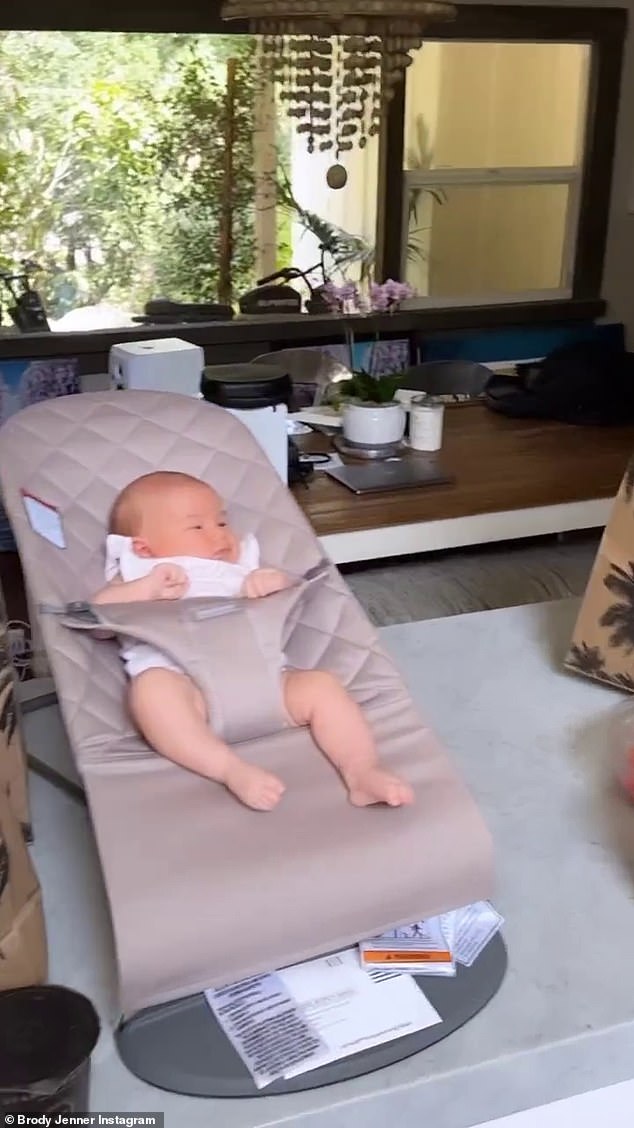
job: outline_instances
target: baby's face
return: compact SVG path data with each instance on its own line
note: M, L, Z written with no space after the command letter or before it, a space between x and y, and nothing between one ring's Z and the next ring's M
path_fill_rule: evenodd
M203 483L170 490L153 500L145 509L139 536L133 539L134 548L138 555L156 557L188 556L206 559L218 559L233 563L239 559L239 539L228 525L222 503L215 491Z

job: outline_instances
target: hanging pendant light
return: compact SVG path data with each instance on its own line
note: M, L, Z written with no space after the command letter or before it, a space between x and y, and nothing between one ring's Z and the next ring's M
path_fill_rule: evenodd
M411 52L420 48L427 23L455 18L456 8L440 0L268 0L225 0L220 12L223 20L246 20L250 33L260 37L259 67L263 75L276 82L286 114L295 121L296 132L306 138L308 152L331 152L337 162L343 153L366 146L369 138L378 134L388 104L412 59ZM328 180L331 187L343 187L348 175L338 162L329 169Z

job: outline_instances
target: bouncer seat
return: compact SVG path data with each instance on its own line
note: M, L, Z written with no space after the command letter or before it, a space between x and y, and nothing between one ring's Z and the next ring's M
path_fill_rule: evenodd
M393 663L334 565L325 556L305 517L250 433L230 412L186 396L137 391L77 395L32 406L11 418L1 430L0 483L34 605L37 609L68 738L87 796L111 910L117 958L121 1021L118 1031L119 1053L136 1074L163 1087L200 1095L255 1094L245 1070L221 1035L201 992L357 943L359 939L489 897L492 890L492 846L480 813L436 738L418 714ZM173 764L150 750L132 725L125 708L125 677L116 641L94 638L90 608L84 604L103 585L106 523L115 494L136 477L158 468L186 472L213 484L227 504L234 528L258 536L264 564L290 572L298 580L275 622L294 667L323 668L337 675L361 705L373 729L383 764L413 785L417 800L412 808L351 807L340 778L314 745L307 729L278 728L270 715L260 717L256 692L241 690L230 738L239 744L239 755L283 777L287 790L280 805L269 814L256 813L242 806L223 788ZM218 616L212 600L207 610L187 598L166 608L160 639L170 630L181 659L204 677L206 645L212 677L227 681L226 671L266 678L266 639L258 625L246 622L234 605ZM485 1003L502 975L471 968L468 1006L453 980L454 1016L443 1015L454 1028ZM421 1045L383 1047L382 1062L399 1059ZM376 1059L347 1064L348 1076L376 1066ZM305 1087L320 1083L319 1069L303 1086L301 1077L285 1088ZM425 1031L428 1044L448 1031Z

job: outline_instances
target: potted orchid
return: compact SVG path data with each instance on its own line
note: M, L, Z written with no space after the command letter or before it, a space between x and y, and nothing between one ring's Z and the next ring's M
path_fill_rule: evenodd
M321 296L333 313L356 316L374 313L394 313L399 309L402 302L415 296L415 291L409 284L390 279L383 283L371 282L366 292L358 284L345 280L340 286L329 281L322 289Z
M354 340L351 327L346 324L346 337L350 353L352 375L350 379L338 382L332 387L330 399L341 410L343 433L348 443L365 447L386 446L401 442L405 430L406 412L401 402L395 398L400 380L398 373L376 377L362 370L355 370L353 359ZM328 284L322 293L332 311L344 317L372 313L395 313L402 301L415 295L409 284L389 280L382 284L372 283L364 295L356 283L346 281L341 285Z
M351 379L338 382L333 388L334 402L341 412L343 433L348 443L368 447L383 446L400 442L403 437L406 421L406 413L402 403L394 397L399 384L399 376L395 374L376 377L364 371L353 371Z

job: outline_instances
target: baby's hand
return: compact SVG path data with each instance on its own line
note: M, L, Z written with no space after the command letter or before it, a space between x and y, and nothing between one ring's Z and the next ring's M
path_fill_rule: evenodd
M184 596L188 590L189 582L185 569L175 564L160 564L155 566L145 579L146 591L146 599L151 600L175 600Z
M289 586L289 578L283 573L277 569L261 568L253 571L246 577L241 594L248 598L255 598L264 597L279 591Z

